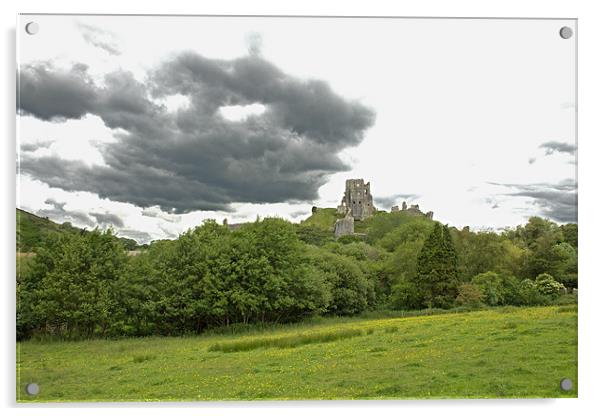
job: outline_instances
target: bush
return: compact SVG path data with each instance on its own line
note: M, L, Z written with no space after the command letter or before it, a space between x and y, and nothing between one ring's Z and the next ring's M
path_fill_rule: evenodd
M520 304L525 305L544 305L550 303L550 299L544 295L539 291L535 282L529 279L524 279L519 286L519 294Z
M316 249L308 250L307 257L307 262L314 268L314 272L324 280L329 288L331 296L331 301L327 308L327 312L339 315L349 315L361 312L367 309L369 305L369 292L374 292L374 289L366 278L356 261L349 257L330 253L324 250Z
M566 293L566 288L560 283L555 280L551 275L546 273L542 273L536 277L535 284L539 292L545 296L549 296L553 298L558 297L562 292Z
M481 290L477 285L469 283L463 283L459 285L458 291L458 295L456 299L456 303L461 306L467 306L471 308L476 308L481 307L485 296Z
M501 276L494 272L487 272L476 275L472 280L472 284L476 286L479 289L483 296L483 301L488 305L493 306L505 303L503 285Z
M361 236L357 235L346 235L339 237L337 241L341 244L347 244L360 243L365 239Z
M326 244L334 241L334 237L332 231L317 226L311 225L296 225L296 233L300 240L307 244L310 244L318 246L322 246Z
M17 326L19 338L27 337L33 332L43 332L68 338L89 337L93 335L104 335L113 318L110 311L114 302L113 289L116 281L123 275L127 259L124 248L114 237L111 229L105 232L95 231L76 234L62 234L51 238L48 242L47 246L39 249L31 264L29 272L21 277L18 289L18 302Z
M391 289L391 306L397 310L404 310L419 309L422 305L424 301L423 297L420 292L413 283L403 278L399 282L393 285Z

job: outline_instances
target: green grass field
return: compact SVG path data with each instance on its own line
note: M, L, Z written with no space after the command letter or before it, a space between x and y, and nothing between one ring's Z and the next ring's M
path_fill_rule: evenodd
M527 308L504 308L462 313L388 319L327 319L315 324L304 324L242 335L211 335L183 338L149 338L68 342L43 342L29 341L18 344L17 379L17 401L140 401L364 399L556 397L577 397L577 306L570 305ZM25 384L37 382L41 388L39 396L31 397L24 393ZM573 379L574 390L562 393L558 383L565 377Z

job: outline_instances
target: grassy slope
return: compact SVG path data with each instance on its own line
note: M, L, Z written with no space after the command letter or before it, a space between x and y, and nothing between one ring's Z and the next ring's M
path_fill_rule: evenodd
M49 235L55 233L64 233L69 231L60 228L58 224L53 222L46 218L42 218L23 210L16 208L17 252L30 252L35 247L39 246L42 241Z
M331 231L334 230L334 225L337 219L344 217L338 214L336 208L319 208L318 210L305 220L301 221L300 225L310 226L314 226L318 228Z
M528 308L506 308L466 313L405 318L351 321L332 318L321 324L295 326L252 335L213 335L185 338L154 338L45 343L30 341L18 344L18 401L34 401L22 392L26 383L37 382L42 389L36 401L246 400L267 399L374 399L464 397L576 397L576 389L564 393L558 388L561 378L568 377L577 383L577 315L575 306ZM288 342L297 338L303 342Z
M41 246L46 238L52 234L79 233L82 229L72 226L60 225L52 221L47 218L43 218L18 208L16 210L16 231L17 253L26 253L35 251L35 248ZM136 249L137 245L134 240L122 237L116 237L130 249Z
M422 216L417 216L401 211L391 213L384 211L378 211L375 215L362 221L355 221L355 232L362 233L376 233L375 237L379 238L396 227L405 223L418 221L433 222ZM335 208L320 208L305 220L301 221L300 225L313 226L326 230L333 231L336 220L344 216L337 213Z

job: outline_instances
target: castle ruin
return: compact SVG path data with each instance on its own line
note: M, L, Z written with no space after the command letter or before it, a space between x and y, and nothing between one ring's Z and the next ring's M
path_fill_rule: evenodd
M418 204L413 204L408 207L406 202L404 201L402 204L401 212L405 212L407 214L419 216L424 216L430 219L433 219L433 211L428 211L427 213L423 213L420 209ZM391 208L391 213L400 212L399 206L396 205Z
M355 235L354 228L354 222L363 220L373 215L375 211L373 204L373 199L370 190L370 182L365 183L363 179L346 179L345 192L340 204L337 208L337 213L346 217L337 220L335 224L335 239L345 235Z
M337 208L337 213L345 216L349 213L354 220L363 220L373 215L375 210L374 209L372 196L370 192L370 182L364 183L364 179L348 179L346 182L345 192L340 205Z
M376 210L373 204L373 198L370 191L370 182L364 182L364 179L347 179L345 185L345 192L340 204L337 208L337 214L344 215L344 218L340 218L335 222L334 233L336 238L347 235L361 235L355 233L354 228L355 221L361 221L374 215ZM433 211L423 213L417 204L408 206L404 200L400 209L397 205L391 208L391 213L402 212L409 215L423 216L433 220Z

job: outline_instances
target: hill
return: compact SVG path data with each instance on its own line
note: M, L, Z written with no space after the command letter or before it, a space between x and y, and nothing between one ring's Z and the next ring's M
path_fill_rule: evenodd
M563 393L559 387L560 379L567 377L577 383L577 307L571 306L526 308L498 308L482 311L387 319L329 318L314 322L269 328L246 334L208 334L197 337L141 338L64 342L25 341L18 344L17 401L141 401L249 400L382 399L442 398L577 397L577 387ZM38 396L28 396L23 393L25 384L36 381L42 388Z
M355 232L368 235L369 240L374 241L379 239L399 226L412 223L422 223L429 224L435 221L417 213L410 211L399 211L393 212L377 211L374 215L362 221L355 221ZM338 219L343 218L343 215L337 213L336 208L318 208L310 217L300 222L300 226L313 227L317 228L323 231L333 232L335 223Z
M16 242L17 252L22 253L31 252L42 245L46 239L53 235L69 233L77 233L86 232L86 230L75 227L68 222L61 224L56 223L47 218L43 218L21 209L16 208ZM122 237L116 237L124 245L127 250L134 250L140 247L135 240Z
M312 212L312 215L306 219L300 222L300 226L312 226L323 230L330 231L334 231L334 225L337 219L343 218L343 215L337 214L336 208L319 208L314 212Z

